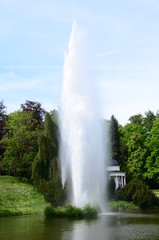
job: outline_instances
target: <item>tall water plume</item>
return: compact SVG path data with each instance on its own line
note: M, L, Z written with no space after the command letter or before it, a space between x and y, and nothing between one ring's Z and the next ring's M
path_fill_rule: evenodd
M96 204L103 206L104 202L106 186L106 176L104 152L101 115L99 110L100 108L98 100L96 96L96 90L93 85L93 77L91 71L90 56L88 44L88 38L87 33L84 29L80 29L76 23L73 23L73 25L68 48L68 52L65 56L63 78L63 84L61 104L61 113L60 117L61 121L61 162L62 180L63 186L67 183L69 190L69 194L71 197L71 203L81 207L86 204L89 203L93 205Z

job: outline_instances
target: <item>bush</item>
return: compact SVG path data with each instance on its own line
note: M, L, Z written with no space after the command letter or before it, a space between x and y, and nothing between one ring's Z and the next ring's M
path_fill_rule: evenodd
M45 216L48 218L56 217L57 216L56 209L50 206L47 206L44 211Z
M48 218L61 217L73 219L81 219L85 218L87 219L96 218L98 213L98 212L97 208L93 207L91 207L88 203L83 209L75 206L69 205L66 206L66 208L54 208L50 206L47 206L44 211L45 216Z
M154 205L157 205L158 203L157 197L155 195L144 182L143 182L140 180L134 179L126 185L124 189L121 190L119 195L118 198L118 199L127 201L132 202L136 205L140 207L142 209L146 209Z
M0 217L5 217L18 216L22 215L22 212L21 211L17 211L13 212L15 211L5 210L0 210Z
M111 211L116 212L120 211L125 212L137 212L141 209L140 208L132 203L131 203L124 201L111 201L109 205L111 210Z
M85 218L93 218L97 217L98 211L97 207L92 207L88 204L86 204L83 209L83 213Z
M69 205L67 205L66 210L66 216L70 218L78 219L82 219L84 215L83 214L83 210L82 209L75 206Z

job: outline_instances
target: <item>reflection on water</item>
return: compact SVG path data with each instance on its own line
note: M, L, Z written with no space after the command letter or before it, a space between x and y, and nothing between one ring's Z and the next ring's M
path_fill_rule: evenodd
M20 240L81 240L134 240L159 240L159 215L157 214L154 215L150 214L143 215L141 214L106 214L108 215L100 216L98 219L90 221L83 220L81 221L70 221L65 219L61 219L45 220L44 216L13 217L11 218L0 218L0 240L9 240L13 239Z

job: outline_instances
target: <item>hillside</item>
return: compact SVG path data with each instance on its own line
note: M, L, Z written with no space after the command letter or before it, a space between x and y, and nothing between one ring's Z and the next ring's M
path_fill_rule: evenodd
M43 195L37 192L31 184L21 182L20 180L14 177L8 176L0 176L0 217L7 216L22 215L35 214L39 213L39 214L43 213L44 209L47 205L47 204L44 199Z

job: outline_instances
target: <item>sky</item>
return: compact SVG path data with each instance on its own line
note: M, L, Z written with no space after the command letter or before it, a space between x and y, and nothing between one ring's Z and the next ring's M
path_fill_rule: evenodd
M96 86L100 96L102 108L103 118L110 119L113 114L120 124L125 125L128 121L129 117L139 113L143 114L149 110L156 112L159 108L159 0L100 0L96 1L88 0L57 0L0 0L0 101L3 100L8 113L18 110L21 104L27 100L38 101L48 111L59 108L60 104L63 74L64 56L65 51L67 52L69 39L71 32L73 21L77 22L79 26L85 28L88 34L94 65L93 67L96 80Z

